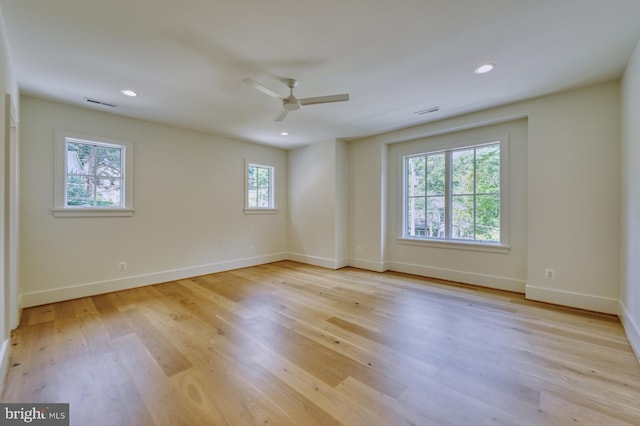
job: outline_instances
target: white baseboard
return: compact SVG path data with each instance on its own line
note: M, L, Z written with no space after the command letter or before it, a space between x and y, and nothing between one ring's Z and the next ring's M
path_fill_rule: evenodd
M21 294L20 299L21 307L28 307L68 300L116 291L182 279L202 275L280 261L288 258L287 253L276 253L278 254L267 255L233 260L186 268L164 271L156 273L146 274L83 284Z
M349 266L349 259L347 258L341 258L336 260L336 269L340 269Z
M385 262L366 260L368 259L353 258L349 258L348 266L371 271L378 272L383 272L388 270L387 266Z
M624 329L631 346L635 353L637 359L640 363L640 325L634 319L623 304L620 302L620 312L619 316Z
M387 264L389 270L393 271L458 282L496 289L521 293L525 292L526 281L512 278L447 269L430 266L412 264L400 262L390 261Z
M4 389L6 377L8 371L9 357L10 339L5 339L0 345L0 396L2 396Z
M598 312L617 315L620 309L620 305L618 300L613 298L608 298L581 293L575 292L571 292L548 288L527 284L525 294L527 299L582 309Z
M347 259L334 259L315 256L306 255L297 253L288 253L288 259L294 261L311 265L318 266L330 269L339 269L343 267L348 265Z

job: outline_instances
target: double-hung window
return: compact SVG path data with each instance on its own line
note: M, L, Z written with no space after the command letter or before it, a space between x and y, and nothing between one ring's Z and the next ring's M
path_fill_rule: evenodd
M275 167L271 165L249 161L245 161L246 168L245 203L245 212L250 213L257 213L276 212L275 195L274 191L275 185Z
M116 141L59 132L57 136L56 145L55 183L54 188L55 197L54 216L125 216L133 214L132 203L132 143Z
M486 143L443 150L407 155L403 157L403 226L402 237L411 239L497 245L503 244L505 239L503 204L506 193L503 182L505 149L501 141Z

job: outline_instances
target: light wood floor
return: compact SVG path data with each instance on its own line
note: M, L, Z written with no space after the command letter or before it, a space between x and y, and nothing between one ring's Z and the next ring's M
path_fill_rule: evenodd
M13 333L10 366L2 402L70 402L73 425L342 425L640 425L640 368L617 318L525 301L521 295L443 283L395 273L380 274L349 268L335 271L289 262L271 264L37 307L24 310L20 327Z

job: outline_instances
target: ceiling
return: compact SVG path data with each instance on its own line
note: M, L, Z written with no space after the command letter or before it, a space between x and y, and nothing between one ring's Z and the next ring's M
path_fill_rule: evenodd
M640 35L640 0L320 0L0 0L15 71L22 93L133 117L285 148L338 138L355 138L380 133L566 89L619 77ZM288 90L282 79L289 77L300 80L294 94L301 98L349 92L350 102L310 105L290 113L282 123L273 121L283 109L279 101L242 82L247 76L286 97ZM475 75L473 69L489 61L497 66L489 74ZM413 112L438 106L440 111L420 116ZM130 99L119 92L128 87L140 95ZM86 97L116 106L111 107L87 103Z

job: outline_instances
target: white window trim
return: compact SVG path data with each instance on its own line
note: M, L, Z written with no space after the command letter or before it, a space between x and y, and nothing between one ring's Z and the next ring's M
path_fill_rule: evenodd
M397 161L399 177L398 181L403 188L399 192L400 217L398 221L396 241L400 244L448 249L477 251L506 254L510 252L511 246L509 242L509 225L508 221L509 215L508 208L509 202L508 198L509 190L509 135L505 134L494 138L484 138L476 140L468 139L450 143L431 145L427 148L407 150L399 153ZM410 237L403 235L406 228L406 193L407 189L404 162L405 157L414 155L427 154L476 146L496 142L500 144L500 167L501 195L500 199L501 217L501 235L499 243L462 240Z
M398 244L430 247L451 249L460 250L477 251L508 254L512 246L507 244L487 243L481 243L473 241L461 240L440 240L424 238L401 237L403 236L397 238Z
M55 134L54 161L54 204L52 210L54 217L129 217L134 215L133 200L133 142L129 141L116 140L65 131L56 130ZM124 207L66 207L65 199L66 185L65 179L67 167L66 142L67 138L90 142L119 145L124 147L123 161L124 165L123 183Z
M276 214L279 210L276 205L277 200L275 192L276 168L275 165L268 162L245 159L244 166L244 214ZM248 169L250 165L261 167L268 167L272 170L270 185L270 195L271 207L249 207L249 188Z

